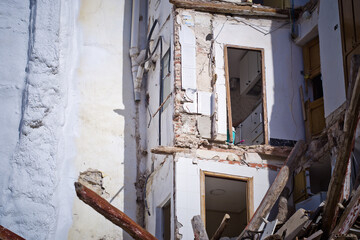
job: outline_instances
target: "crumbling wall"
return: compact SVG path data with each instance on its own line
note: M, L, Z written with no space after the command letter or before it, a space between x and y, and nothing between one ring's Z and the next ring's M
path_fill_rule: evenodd
M92 169L87 169L89 170L80 173L79 175L78 182L89 188L95 192L99 195L105 198L108 197L108 194L105 189L103 183L103 179L104 177L101 171Z
M286 21L273 19L256 19L240 17L232 17L214 14L198 12L193 10L177 8L175 12L176 16L175 27L175 86L176 92L174 121L175 145L190 148L208 144L209 139L214 144L213 140L225 141L227 130L227 115L224 50L225 45L232 45L241 47L260 48L264 50L265 75L267 122L269 137L278 139L297 140L304 138L304 127L301 110L300 98L298 89L302 82L303 78L300 72L302 68L301 49L293 44L289 38L290 26Z
M175 56L175 102L174 119L175 145L184 147L195 148L207 141L201 137L198 131L198 120L200 115L199 110L199 92L197 91L198 85L203 90L211 90L209 72L209 65L206 65L206 53L210 48L198 46L195 34L194 29L198 29L200 33L206 25L202 26L201 21L195 24L195 12L190 10L184 12L177 10L176 15L174 34ZM207 135L210 139L211 123L209 120ZM198 73L202 80L197 82ZM198 52L200 60L195 56ZM204 16L206 22L206 13ZM209 104L209 101L203 104ZM210 115L210 110L207 114Z

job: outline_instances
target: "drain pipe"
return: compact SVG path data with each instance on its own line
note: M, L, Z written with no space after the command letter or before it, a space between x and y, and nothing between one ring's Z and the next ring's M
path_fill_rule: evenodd
M132 77L134 88L134 95L135 101L139 101L141 96L140 92L143 74L144 70L140 63L144 60L145 56L145 50L142 50L140 53L138 48L139 34L139 27L140 5L140 0L133 0L132 11L132 17L131 40L131 45L129 53L130 53L132 69Z

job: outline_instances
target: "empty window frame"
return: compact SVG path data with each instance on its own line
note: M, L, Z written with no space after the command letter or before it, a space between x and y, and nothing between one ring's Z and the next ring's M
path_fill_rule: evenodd
M201 209L202 219L205 225L209 238L213 236L215 232L222 220L225 214L230 214L231 219L227 227L222 236L233 237L237 237L245 227L252 216L253 212L253 178L242 177L210 172L201 171Z
M256 48L242 48L229 45L225 47L225 67L226 81L227 99L228 137L229 141L235 144L250 145L268 144L268 138L266 106L265 82L263 50Z
M163 104L161 111L167 107L169 103L168 98L168 97L171 92L171 88L170 67L170 47L167 52L164 55L161 60L161 72L160 91L160 105ZM163 102L166 101L165 103Z
M167 106L169 105L169 101L168 100L170 96L171 92L171 88L170 67L170 59L171 61L170 54L170 47L161 59L160 64L160 89L159 106L160 110L159 111L159 145L163 144L162 143L161 134L161 127L162 129L161 123L162 117L162 113Z

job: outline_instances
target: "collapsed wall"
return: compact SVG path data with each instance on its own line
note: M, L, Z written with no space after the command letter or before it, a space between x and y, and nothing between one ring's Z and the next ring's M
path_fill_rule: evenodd
M301 49L289 39L290 25L285 19L257 19L240 16L227 16L196 11L189 9L176 8L175 12L174 43L175 68L174 73L174 131L175 135L174 142L175 146L191 148L226 141L229 122L229 97L232 93L232 80L229 71L229 66L234 64L226 52L227 48L237 48L244 51L255 50L261 53L262 66L259 70L262 75L262 87L260 91L263 106L261 110L264 140L258 143L281 145L304 138L304 125L302 117L300 98L298 89L303 84L301 72L302 65L301 56ZM233 116L247 107L231 102ZM245 145L257 145L250 141ZM234 79L239 81L239 77Z

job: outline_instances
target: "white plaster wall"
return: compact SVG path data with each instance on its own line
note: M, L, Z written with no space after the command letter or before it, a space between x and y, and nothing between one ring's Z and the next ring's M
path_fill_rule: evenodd
M252 47L264 49L265 76L266 88L266 94L269 128L269 137L274 138L293 140L304 139L304 129L299 92L299 88L302 83L303 78L300 72L303 69L301 48L292 43L290 36L290 25L283 21L239 18L233 19L217 15L213 22L214 27L215 45L215 56L217 80L216 84L218 99L218 129L219 133L226 134L226 98L225 83L224 60L224 44L236 45L242 47Z
M159 221L161 218L159 209L170 199L171 203L171 230L174 229L174 203L172 198L174 189L173 186L173 156L169 156L164 159L161 165L157 166L154 171L150 176L148 180L146 188L148 208L150 215L146 212L146 229L155 236L157 236L157 229L161 223L161 221ZM174 239L174 231L172 230L171 233L171 239Z
M342 52L341 38L338 2L336 1L327 1L321 0L319 8L320 9L319 16L318 25L320 49L320 55L322 79L323 83L325 118L327 116L343 104L346 100Z
M58 210L61 201L57 198L58 186L60 178L58 169L62 169L64 162L62 157L64 152L60 140L64 138L63 131L66 119L65 113L67 96L66 91L69 83L68 79L62 77L65 71L61 63L62 54L61 49L63 42L59 34L61 26L60 15L61 2L57 0L51 1L2 1L0 13L1 35L1 89L0 93L2 114L1 121L1 132L6 134L1 135L1 156L4 164L1 164L0 224L28 239L56 239L57 222L64 220ZM69 194L64 194L63 198L69 198Z
M182 234L182 239L193 239L193 232L191 224L191 219L196 215L201 215L200 175L200 170L205 171L245 177L253 177L254 197L254 210L257 208L266 192L275 178L277 173L278 172L267 169L258 169L245 166L223 163L207 160L195 160L190 158L180 157L175 160L175 186L176 190L175 199L175 209L177 220L182 226L179 230L179 233Z
M29 1L17 0L19 1L1 1L0 4L0 64L0 107L1 111L0 118L0 130L1 134L0 141L0 157L1 161L0 170L0 188L2 192L7 188L8 180L10 173L11 157L15 150L19 135L18 129L21 120L22 102L22 93L25 87L25 83L28 48L29 34L28 28L30 11L29 10ZM4 194L0 194L0 202L4 203ZM4 204L0 204L0 209L4 208ZM0 224L2 222L0 217Z
M77 20L78 62L74 67L75 73L72 79L77 90L77 106L78 110L76 120L79 127L76 131L76 148L77 152L74 163L77 174L90 168L99 170L104 174L103 185L106 192L103 196L115 206L126 213L132 219L136 220L136 197L134 184L136 180L136 145L135 136L136 120L135 105L132 88L132 82L128 52L131 22L131 1L117 1L86 0L80 1L79 12ZM123 239L123 231L75 197L73 208L73 223L69 233L69 239ZM125 234L124 239L131 239Z
M0 155L2 162L0 169L0 224L27 239L124 239L131 239L118 228L76 198L73 183L77 179L79 172L89 168L101 170L104 176L103 183L107 199L136 221L136 197L134 184L136 175L135 108L130 70L130 61L128 53L131 22L131 1L102 1L98 0L84 1L62 0L40 1L6 1L0 2L0 107L2 111L0 119Z

